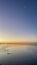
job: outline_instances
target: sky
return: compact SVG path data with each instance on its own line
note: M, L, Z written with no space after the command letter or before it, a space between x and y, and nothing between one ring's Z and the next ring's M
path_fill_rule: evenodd
M37 42L37 0L0 0L0 42Z

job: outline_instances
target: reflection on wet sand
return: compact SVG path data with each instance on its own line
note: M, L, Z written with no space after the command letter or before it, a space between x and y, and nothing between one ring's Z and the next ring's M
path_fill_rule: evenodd
M37 46L26 45L22 45L12 44L0 44L0 54L2 50L2 52L6 52L8 54L12 53L14 50L19 49L19 50L23 49L32 50L30 51L35 50L36 51L37 50ZM13 51L12 52L12 50L13 50Z
M12 51L14 47L15 50L16 48L25 47L23 46L22 46L18 45L20 46L16 45L8 44L9 45L5 44L3 45L2 43L0 46L0 53L3 53L1 52L5 53L6 51L7 54L11 54L12 53L11 49Z
M0 63L3 65L21 65L19 64L24 65L31 65L29 64L33 65L37 65L37 46L29 45L19 45L7 44L9 45L5 44L1 44L0 47Z

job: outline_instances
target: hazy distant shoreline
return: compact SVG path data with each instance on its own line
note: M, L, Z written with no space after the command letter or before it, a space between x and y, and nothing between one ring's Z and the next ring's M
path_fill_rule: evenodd
M36 45L37 47L37 42L35 43L0 43L1 44L9 44L12 45L10 44L15 45Z

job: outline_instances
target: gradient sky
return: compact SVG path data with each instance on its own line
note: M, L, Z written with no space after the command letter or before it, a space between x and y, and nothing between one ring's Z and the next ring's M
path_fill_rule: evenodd
M27 41L32 42L32 41L35 42L37 41L37 0L0 0L0 42L6 41L6 42L10 41L13 42L17 41L15 42L23 42L21 41L25 42L23 41L29 42Z

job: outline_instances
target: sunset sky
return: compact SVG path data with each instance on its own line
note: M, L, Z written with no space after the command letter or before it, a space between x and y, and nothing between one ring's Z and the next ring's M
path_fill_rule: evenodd
M0 0L0 42L37 42L37 0Z

